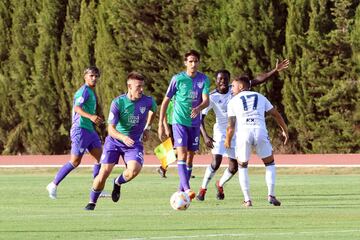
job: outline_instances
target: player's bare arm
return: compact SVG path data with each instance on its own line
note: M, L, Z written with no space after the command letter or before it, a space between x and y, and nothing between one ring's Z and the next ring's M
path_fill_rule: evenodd
M205 127L204 120L206 115L202 115L201 123L200 127L200 131L205 143L208 148L212 149L214 147L213 143L215 142L208 134Z
M236 117L234 116L230 116L228 119L228 125L226 131L226 138L224 144L225 148L231 148L231 141L233 137L235 130Z
M258 75L253 81L252 79L251 85L254 86L258 85L266 81L269 77L273 75L274 73L283 71L283 70L288 68L289 64L290 63L288 59L286 59L282 61L279 63L279 61L277 58L276 64L274 69L269 72Z
M131 147L135 142L135 141L126 135L125 135L121 133L116 130L116 125L112 124L109 124L108 127L108 132L110 136L123 142L126 146Z
M147 121L144 129L143 136L143 141L145 142L149 139L149 135L151 127L156 115L157 114L151 111L148 112Z
M166 113L166 110L169 104L170 100L171 99L165 96L161 105L160 110L159 120L158 129L158 136L160 140L161 141L165 140L164 131L164 127L165 123L167 126L167 122L164 122L165 117Z
M194 118L204 109L209 106L209 95L207 94L202 94L202 100L201 104L196 107L192 109L190 117L193 118Z
M284 146L287 143L289 138L287 126L283 118L279 112L274 108L271 109L271 110L266 113L268 113L275 119L277 123L280 127L282 130L282 134L285 139L284 140Z
M75 106L74 109L74 111L80 115L80 116L85 117L89 119L98 126L102 124L105 121L99 116L90 114L85 111L79 106Z

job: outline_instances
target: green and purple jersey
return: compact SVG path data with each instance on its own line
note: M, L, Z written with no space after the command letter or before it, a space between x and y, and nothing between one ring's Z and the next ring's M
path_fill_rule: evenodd
M157 105L152 97L144 95L139 99L135 101L131 101L128 97L127 94L123 94L114 99L111 104L109 116L108 123L116 126L116 130L121 133L128 136L136 142L139 142L145 126L147 120L147 116L149 111L156 112Z
M79 114L74 111L74 107L77 106L81 107L83 111L84 111L90 114L96 114L96 109L97 101L95 93L88 85L84 84L81 88L77 90L74 96L73 102L72 117L72 128L74 128L78 127L87 129L91 131L95 131L93 122L89 119L85 117L80 116Z
M187 72L182 72L172 77L166 96L174 100L172 123L175 124L179 124L190 127L199 127L201 122L200 117L200 113L195 119L190 117L192 109L200 105L202 101L202 94L209 94L210 82L207 76L201 72L197 72L196 76L192 78L185 73Z

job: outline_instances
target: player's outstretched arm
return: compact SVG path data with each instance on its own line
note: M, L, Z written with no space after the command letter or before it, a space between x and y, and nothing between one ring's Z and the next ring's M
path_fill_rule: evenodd
M256 77L253 81L252 79L251 85L254 86L258 85L265 82L268 78L274 74L274 73L283 71L283 70L288 68L289 64L290 63L288 59L286 59L282 61L279 63L279 61L277 58L276 64L274 69L269 72L260 74L261 75L256 76Z
M289 138L287 126L283 118L279 112L274 108L267 112L275 119L277 123L280 127L282 130L282 135L283 135L285 139L284 140L284 146L287 143Z

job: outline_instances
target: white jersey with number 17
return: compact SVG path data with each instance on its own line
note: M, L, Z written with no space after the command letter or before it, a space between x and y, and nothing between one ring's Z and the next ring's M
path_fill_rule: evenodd
M242 91L230 100L228 106L228 117L234 116L236 117L237 133L241 135L240 130L246 128L260 128L266 130L265 113L273 108L273 106L268 99L259 93L251 91Z

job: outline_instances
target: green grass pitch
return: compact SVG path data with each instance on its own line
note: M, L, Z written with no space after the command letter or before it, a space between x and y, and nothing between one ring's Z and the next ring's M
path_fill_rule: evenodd
M273 207L266 202L266 188L264 180L264 168L250 168L250 183L254 207L247 209L241 206L242 198L237 175L225 185L225 200L219 201L215 199L214 178L209 185L208 192L204 202L193 201L188 211L173 211L169 204L170 195L177 190L178 182L176 169L172 168L167 179L160 178L153 168L148 168L131 182L123 186L121 200L117 203L113 203L110 198L100 199L95 210L91 212L83 210L88 201L89 191L92 181L91 169L77 169L64 180L58 189L58 200L49 200L45 187L52 179L58 169L0 169L0 239L58 239L75 240L106 239L118 240L129 239L133 240L146 239L263 239L269 240L276 239L302 240L314 239L319 240L360 239L360 170L328 169L324 170L308 169L278 169L276 193L282 203L282 207ZM192 188L197 191L201 183L204 168L194 169L195 178L191 180ZM122 170L117 167L108 180L105 190L111 193L111 180ZM220 169L215 178L218 179L224 169Z

